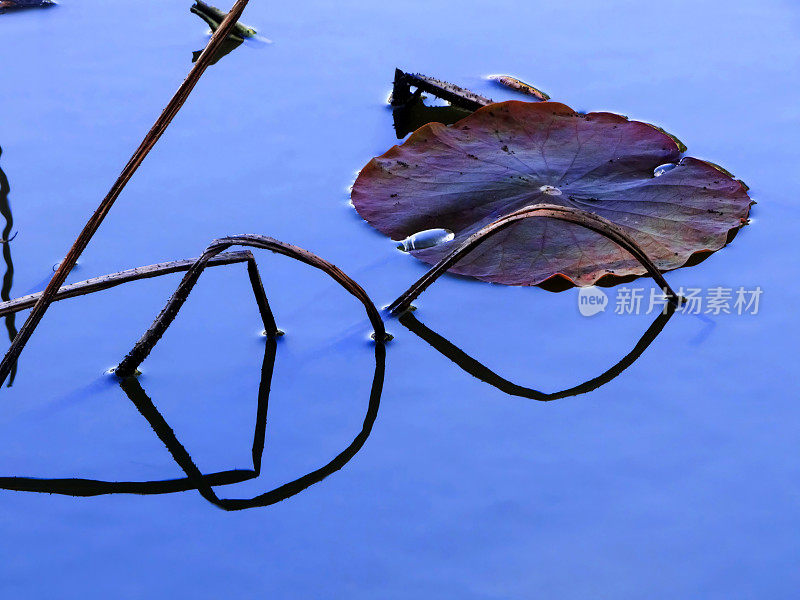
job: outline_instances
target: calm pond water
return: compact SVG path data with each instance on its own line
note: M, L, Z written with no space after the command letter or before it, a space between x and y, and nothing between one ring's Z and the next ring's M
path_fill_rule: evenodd
M518 75L579 110L610 110L659 124L680 137L694 155L720 163L751 185L754 221L728 247L701 264L666 276L675 287L763 289L758 315L675 315L635 363L593 392L546 404L510 395L472 376L395 320L389 321L385 382L375 425L363 448L344 468L297 496L271 507L232 512L220 511L194 491L146 496L119 494L86 498L15 491L0 491L0 589L6 597L381 598L525 599L530 598L796 598L800 583L800 409L795 364L798 335L796 194L800 159L800 6L794 2L545 2L274 3L252 0L242 19L275 43L246 42L208 70L166 134L123 193L69 281L199 253L212 239L233 233L260 233L302 246L331 261L361 283L379 306L387 305L426 269L362 221L348 204L348 188L358 168L396 142L385 101L395 67L441 77L498 100L516 97L483 77L497 72ZM190 2L64 0L57 8L0 15L0 159L16 236L4 250L10 298L40 290L205 43L207 26L189 12ZM117 363L158 312L181 276L173 275L54 304L23 354L12 388L2 389L0 476L151 481L185 476L107 369ZM288 259L262 252L256 256L279 326L288 333L277 345L261 476L215 490L223 497L250 498L318 468L347 446L361 428L377 363L363 309L325 275ZM152 356L144 364L140 384L203 473L250 468L264 343L244 265L210 269ZM569 388L603 373L630 352L655 315L579 315L576 290L557 293L444 277L416 302L418 321L509 381L548 392ZM634 282L649 295L650 280Z

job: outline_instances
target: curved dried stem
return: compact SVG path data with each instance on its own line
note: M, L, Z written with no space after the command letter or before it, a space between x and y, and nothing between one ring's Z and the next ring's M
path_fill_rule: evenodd
M387 308L392 315L398 315L408 310L411 302L439 277L486 239L515 223L528 218L552 218L579 225L595 232L611 240L627 251L639 261L664 292L672 305L679 306L683 299L673 291L658 269L634 240L619 227L610 221L593 213L574 208L548 204L539 204L519 209L501 217L470 236L459 246L426 273Z
M375 339L381 343L387 337L381 316L364 289L337 267L314 254L303 249L265 236L251 234L221 238L212 242L203 254L188 271L167 303L150 327L117 367L116 374L122 378L129 377L135 374L140 364L150 353L179 312L209 261L215 256L233 246L244 246L264 249L293 258L320 270L327 274L362 303L375 332ZM277 336L279 332L269 312L269 323L265 318L265 329L268 336ZM262 288L256 295L260 308L267 307L266 297ZM259 277L257 271L251 271L251 276ZM263 309L262 317L266 316Z

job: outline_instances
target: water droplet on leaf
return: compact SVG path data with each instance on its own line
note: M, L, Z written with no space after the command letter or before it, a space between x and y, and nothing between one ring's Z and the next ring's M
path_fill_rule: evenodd
M399 242L397 248L404 251L419 250L432 247L450 241L455 237L453 232L445 229L431 229L418 232Z
M675 168L677 165L673 163L668 163L659 166L655 168L654 173L654 177L658 177L671 170Z
M562 191L557 187L549 185L543 185L539 188L542 193L555 196L559 196L562 195Z

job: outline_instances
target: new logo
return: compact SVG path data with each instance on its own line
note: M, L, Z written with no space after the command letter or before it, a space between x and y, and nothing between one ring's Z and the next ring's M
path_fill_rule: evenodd
M605 292L599 288L594 286L584 287L579 289L578 300L578 307L581 315L588 317L596 314L605 310L608 304L608 297Z

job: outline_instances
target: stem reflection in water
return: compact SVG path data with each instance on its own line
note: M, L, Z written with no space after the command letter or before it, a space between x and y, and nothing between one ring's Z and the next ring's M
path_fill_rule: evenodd
M405 312L398 318L399 322L461 368L468 373L507 394L539 401L551 401L590 392L609 382L618 376L638 359L661 332L676 310L672 303L667 303L664 309L645 332L631 351L605 372L584 382L564 390L547 393L516 384L504 378L419 321L411 312Z
M267 336L260 380L252 447L252 468L227 470L206 474L202 473L193 459L142 387L138 379L131 377L120 381L119 385L187 476L182 478L150 481L109 481L80 478L43 478L8 476L0 477L0 489L77 496L91 496L111 494L130 494L151 495L196 490L208 501L225 510L238 510L274 504L297 494L344 467L361 449L369 436L378 413L384 378L385 364L385 345L381 342L375 342L375 367L370 395L362 427L351 443L325 465L290 482L252 498L234 499L220 498L213 488L242 482L260 477L265 445L268 403L278 341L276 336Z
M0 214L4 217L5 221L0 240L5 269L0 290L0 300L5 301L10 300L10 294L13 283L14 269L11 253L11 245L13 218L9 201L10 185L7 177L0 165ZM11 342L17 334L14 313L5 316L5 324ZM15 362L9 374L8 387L12 387L18 367ZM2 156L2 150L0 146L0 156Z

